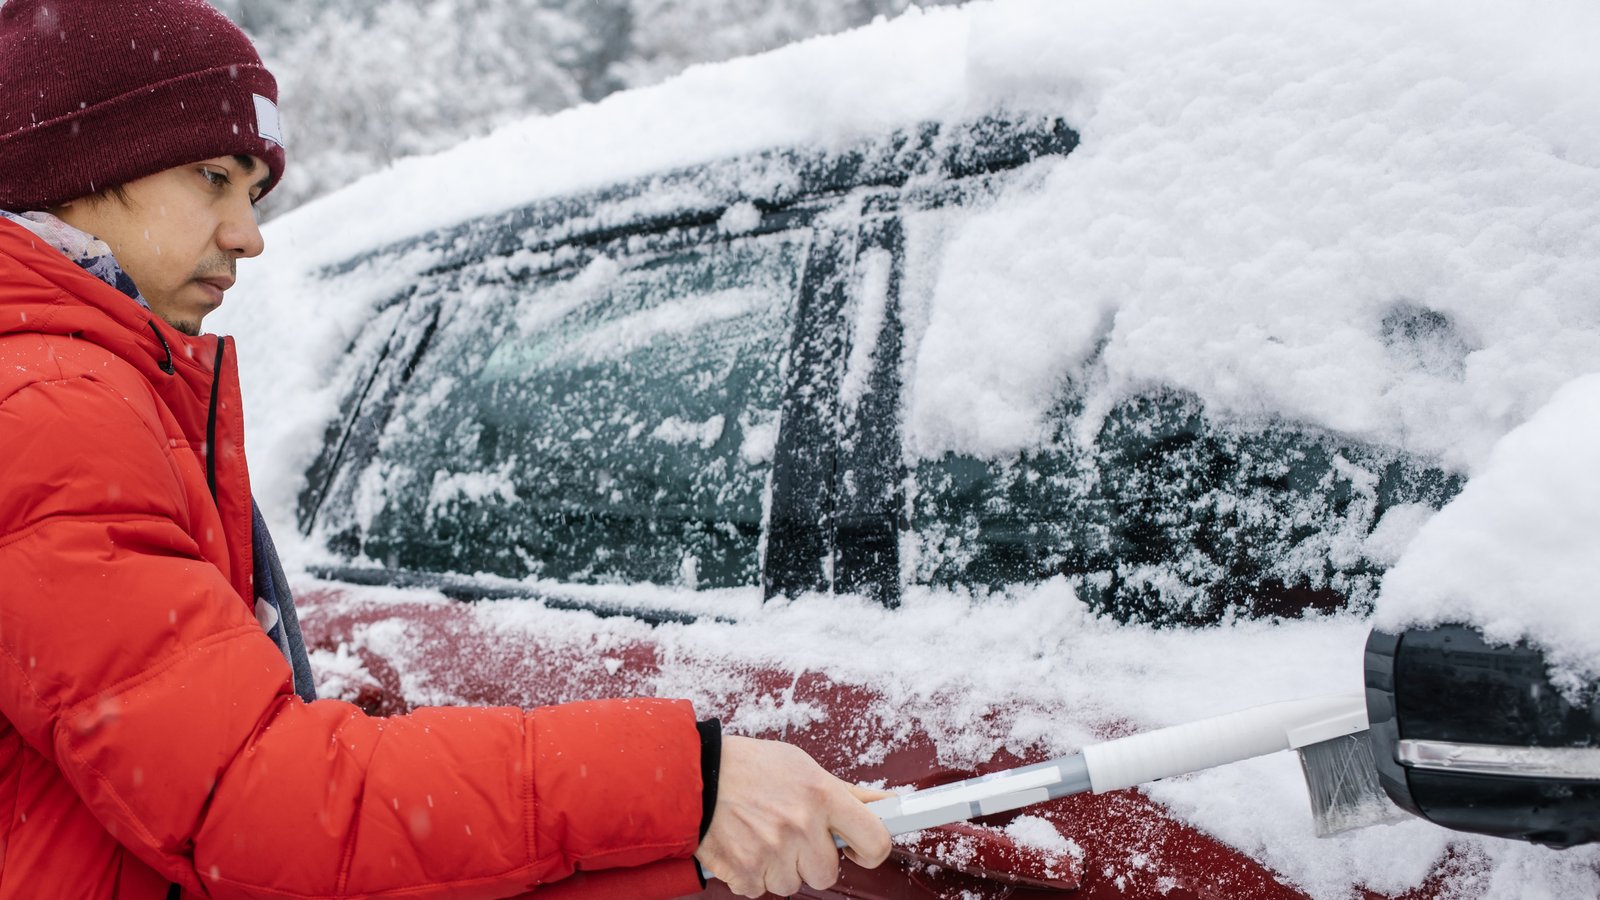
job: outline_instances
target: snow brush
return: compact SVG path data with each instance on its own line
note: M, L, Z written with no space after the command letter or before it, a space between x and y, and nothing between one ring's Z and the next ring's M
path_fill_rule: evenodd
M1368 741L1368 720L1363 693L1273 703L1094 744L1071 755L946 784L872 802L867 807L880 817L892 837L1004 812L1071 795L1113 791L1290 749L1299 753L1308 788L1316 834L1323 837L1356 828L1409 818L1401 809L1392 804L1380 786ZM701 868L706 879L715 876Z
M1012 810L1073 794L1108 792L1289 749L1298 750L1310 795L1316 833L1320 837L1359 827L1407 818L1381 790L1368 743L1365 699L1362 693L1268 704L1210 718L1110 740L1083 748L1079 753L880 800L868 805L883 821L893 836Z

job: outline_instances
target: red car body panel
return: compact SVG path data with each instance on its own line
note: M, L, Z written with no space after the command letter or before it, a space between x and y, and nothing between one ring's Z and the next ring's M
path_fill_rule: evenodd
M829 891L806 891L804 896L869 900L925 900L947 898L1038 900L1069 895L1079 898L1159 897L1165 900L1291 900L1307 896L1253 858L1194 828L1136 789L1065 798L1013 813L900 838L890 862L872 871L845 863L840 882ZM479 604L438 600L437 595L418 592L415 599L362 599L365 588L321 582L300 597L302 630L311 649L357 654L370 679L348 688L345 696L375 715L398 714L422 704L416 694L445 695L460 703L528 706L602 697L653 694L661 663L658 647L647 641L587 643L520 633L514 641L476 615ZM973 770L950 770L940 763L934 741L916 721L903 723L889 736L869 711L883 699L868 685L843 683L822 672L743 668L739 674L756 689L721 699L719 708L699 708L700 715L733 718L740 702L778 696L825 711L808 725L742 733L786 740L807 750L825 767L851 781L923 787L1046 759L1045 752L1018 757L1002 749ZM1003 827L1021 814L1051 823L1074 850L1045 849L1014 840ZM404 627L408 649L404 659L388 658L361 639L364 629L382 623ZM1417 900L1448 894L1457 864L1445 859L1430 880L1402 897ZM874 744L885 749L871 761L863 763L859 748ZM713 880L703 897L734 896ZM1384 897L1352 887L1353 896ZM727 662L705 659L709 671Z

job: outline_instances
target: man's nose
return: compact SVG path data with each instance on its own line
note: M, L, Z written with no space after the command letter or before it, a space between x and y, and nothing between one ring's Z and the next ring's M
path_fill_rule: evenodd
M247 201L239 204L231 204L228 216L219 228L218 238L219 248L235 257L252 258L259 255L265 247L253 205Z

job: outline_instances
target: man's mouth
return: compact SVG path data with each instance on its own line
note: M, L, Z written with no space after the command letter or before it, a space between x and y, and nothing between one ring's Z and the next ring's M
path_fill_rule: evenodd
M227 274L196 279L196 283L207 289L207 293L211 295L213 305L220 305L222 301L224 292L233 286L235 279Z

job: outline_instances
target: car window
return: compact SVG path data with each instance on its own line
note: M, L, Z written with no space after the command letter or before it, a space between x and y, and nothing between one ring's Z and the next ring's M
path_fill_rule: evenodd
M1037 157L1071 153L1078 136L1058 117L1027 116L913 128L848 148L774 150L534 204L400 242L321 272L336 281L414 252L434 267L384 308L353 345L342 409L306 479L298 507L301 527L347 563L318 570L332 577L376 583L428 583L465 598L504 590L476 574L581 582L644 582L704 588L759 585L767 596L817 590L855 591L892 604L899 594L904 467L898 441L900 211L971 204Z
M543 577L582 582L635 581L710 587L756 584L764 489L776 438L781 367L809 234L799 229L730 239L720 236L656 250L636 244L553 272L525 271L497 259L464 268L419 303L440 303L437 332L395 400L375 458L361 475L352 502L362 553L378 562L431 571Z
M993 461L949 454L913 467L914 579L928 584L994 587L1066 575L1089 604L1122 620L1175 624L1213 623L1226 616L1295 615L1346 608L1369 609L1389 558L1379 527L1391 513L1399 520L1440 507L1461 489L1460 478L1393 450L1368 446L1286 422L1244 423L1213 419L1194 397L1177 392L1160 392L1124 401L1106 415L1087 443L1073 437L1082 414L1064 402L1049 442L1013 458Z
M1413 528L1461 490L1464 479L1428 460L1274 416L1247 420L1214 413L1192 394L1154 385L1131 397L1090 396L1105 381L1097 349L1055 393L1040 440L1023 450L984 457L945 450L931 433L907 434L900 573L905 583L984 591L1065 575L1088 604L1121 620L1174 624L1211 623L1230 616L1287 616L1346 608L1371 609L1380 578ZM902 279L905 353L902 408L912 409L918 374L917 344L947 272L943 243L962 233L963 220L947 207L906 213ZM950 427L909 424L907 430Z

